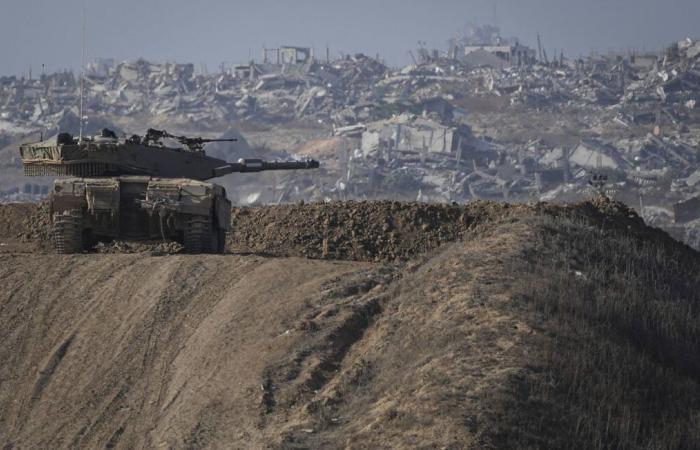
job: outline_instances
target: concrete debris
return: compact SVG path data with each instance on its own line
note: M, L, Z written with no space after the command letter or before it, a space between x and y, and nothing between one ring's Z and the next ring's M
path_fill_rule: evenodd
M586 60L560 60L547 65L537 63L536 52L516 42L509 44L464 46L460 57L450 58L426 51L421 63L393 71L376 59L359 54L332 61L317 61L310 49L298 47L265 48L263 62L239 66L212 74L196 74L193 64L156 64L142 60L118 63L111 60L99 60L89 66L86 78L86 115L165 115L197 122L221 123L253 118L264 120L292 120L298 118L316 118L342 126L388 118L397 113L437 113L444 122L452 119L455 100L466 91L481 96L507 96L512 104L554 109L564 106L609 106L614 114L610 119L622 124L647 124L665 118L677 127L695 107L700 86L700 44L683 41L670 48L651 68L637 62L637 57L592 57ZM33 78L0 77L0 118L18 127L53 129L67 110L76 110L79 83L73 72L60 72ZM460 86L444 86L455 82Z
M322 63L314 60L310 53L305 60L298 55L303 54L303 48L279 48L281 64L267 62L240 66L214 74L196 74L193 64L156 64L142 60L118 63L108 60L101 60L89 66L85 81L86 115L164 115L194 122L224 123L253 117L274 120L322 116L327 119L332 112L357 103L375 80L382 77L388 69L381 62L362 55L356 55L337 61ZM76 112L79 83L73 72L60 72L33 79L13 77L0 77L0 118L37 129L54 129L58 121L57 115L65 114L66 109Z
M85 100L88 132L104 128L120 130L109 118L157 117L165 121L216 130L229 130L232 123L252 123L275 127L311 122L333 136L316 144L325 168L316 175L278 177L270 188L252 184L229 189L238 205L378 198L462 203L473 199L570 201L600 190L638 208L645 218L680 235L696 224L695 208L700 178L700 42L688 39L677 42L662 52L596 55L574 60L546 52L540 41L535 51L513 38L503 40L497 27L471 27L450 41L447 50L420 48L411 53L413 63L403 68L389 68L380 59L359 54L332 59L328 51L320 56L310 48L289 46L263 50L262 59L207 74L196 71L193 64L96 61L87 67ZM0 77L0 144L8 146L12 136L55 132L58 128L77 133L79 79L70 71L31 77ZM3 200L41 196L42 188L16 186L0 193ZM227 149L210 147L217 155L251 157L252 147ZM0 165L13 168L14 161L5 161L0 151Z

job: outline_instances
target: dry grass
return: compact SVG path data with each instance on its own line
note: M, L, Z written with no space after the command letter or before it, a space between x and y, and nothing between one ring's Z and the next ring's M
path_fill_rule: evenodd
M235 219L238 232L280 254L323 249L321 235L337 232L335 257L391 261L372 263L262 257L254 255L148 257L136 255L1 255L0 275L7 287L0 291L2 354L8 362L0 367L0 425L5 419L5 442L24 448L67 447L154 447L158 445L296 449L302 448L589 449L700 449L700 255L641 222L635 214L620 203L599 199L574 205L501 205L479 201L464 207L391 203L340 203L257 209ZM0 237L26 229L33 207L0 207ZM390 248L405 252L385 257Z
M534 367L513 383L519 399L519 410L509 415L510 426L498 436L501 445L532 443L534 447L561 447L591 449L700 449L700 256L695 252L666 238L643 239L631 232L611 226L605 228L571 216L556 217L545 215L537 218L538 236L525 259L528 266L516 268L523 273L518 290L534 309L537 323L550 332L543 351L543 367Z

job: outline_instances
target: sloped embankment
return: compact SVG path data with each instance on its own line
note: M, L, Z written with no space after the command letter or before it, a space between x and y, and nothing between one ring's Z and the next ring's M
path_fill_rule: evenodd
M367 264L249 257L105 255L58 256L34 255L20 257L0 255L0 277L4 282L0 297L0 431L3 448L91 448L118 447L155 448L166 444L172 448L197 447L218 443L217 447L260 448L267 440L260 425L266 397L260 386L267 366L302 347L305 333L294 327L322 298L328 283L371 269Z
M204 256L190 255L0 255L0 359L0 437L7 447L242 448L698 448L700 411L699 254L646 227L632 211L611 201L599 201L564 207L542 205L510 207L481 203L459 207L429 206L427 217L408 220L411 206L381 203L291 206L247 211L236 219L241 232L231 243L251 242L255 250L273 254L297 254L306 249L310 256L334 256L349 260L247 255ZM365 237L377 234L373 242L385 240L387 218L397 235L416 242L397 245L394 255L369 244ZM441 234L457 240L439 246L431 238ZM336 235L333 248L317 234Z
M280 426L287 428L286 440L303 448L578 448L697 448L700 444L700 359L700 255L657 230L647 228L634 212L615 202L601 200L563 207L539 205L528 213L497 221L426 257L414 259L380 299L381 314L346 355L336 377L309 395Z

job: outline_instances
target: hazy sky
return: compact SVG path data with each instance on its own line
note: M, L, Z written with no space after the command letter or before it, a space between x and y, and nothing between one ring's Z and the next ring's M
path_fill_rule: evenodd
M261 46L291 45L314 46L320 54L328 44L333 54L362 52L371 55L378 54L393 66L409 62L408 50L416 47L418 41L426 41L431 46L444 48L446 40L469 21L482 24L498 22L504 36L515 36L535 48L538 31L547 50L564 49L568 56L577 56L594 51L661 48L676 40L700 35L700 0L355 0L349 1L325 0L0 0L0 75L26 73L31 65L34 74L40 73L43 63L47 72L65 68L79 68L81 58L81 11L84 3L87 17L87 59L110 57L118 60L144 58L157 61L191 62L215 71L220 62L243 62L250 54L259 59Z

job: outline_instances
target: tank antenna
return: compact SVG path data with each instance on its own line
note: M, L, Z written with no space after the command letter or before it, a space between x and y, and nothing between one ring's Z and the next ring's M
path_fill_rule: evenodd
M82 143L83 141L83 99L84 83L85 61L85 5L83 2L82 15L82 27L81 38L82 48L81 63L80 82L79 105L79 142Z

